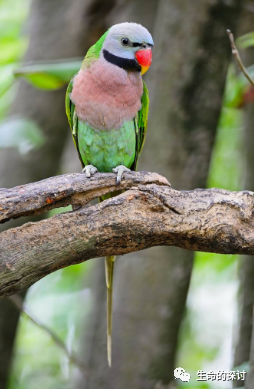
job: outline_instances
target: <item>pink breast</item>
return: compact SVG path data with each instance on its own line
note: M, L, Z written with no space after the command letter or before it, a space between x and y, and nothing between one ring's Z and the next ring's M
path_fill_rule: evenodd
M81 69L74 79L73 90L71 94L71 99L75 105L77 116L82 120L86 122L94 128L102 130L118 129L122 126L123 122L133 119L141 108L141 98L143 91L143 85L141 75L135 72L128 72L118 67L107 62L104 58L100 58L89 67L83 70Z

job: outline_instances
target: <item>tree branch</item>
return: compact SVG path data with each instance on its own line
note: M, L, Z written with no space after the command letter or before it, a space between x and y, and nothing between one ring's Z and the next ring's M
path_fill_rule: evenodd
M119 186L116 183L116 174L97 174L89 179L83 173L69 174L53 177L37 182L8 189L0 189L0 223L4 223L9 220L18 218L22 216L27 216L40 214L55 208L65 207L71 204L75 209L88 203L93 199L108 193L128 189L135 185L154 183L160 185L170 185L166 179L156 173L138 172L134 174L125 174L124 179Z
M124 193L96 205L88 207L82 207L72 212L64 213L36 223L27 223L21 227L10 229L0 234L0 296L11 295L28 287L41 278L55 270L93 258L109 255L120 255L158 245L172 245L191 250L240 254L254 254L253 212L254 208L254 193L246 191L242 192L232 192L216 189L185 191L177 191L171 188L165 178L155 173L137 172L125 173L121 186L116 186L116 179L114 174L96 174L92 179L86 179L84 175L76 174L55 177L36 183L10 189L1 189L0 194L0 201L2 220L23 215L41 212L65 204L83 205L94 198L119 189L127 189Z
M244 65L241 59L238 49L237 49L235 44L234 37L231 31L228 28L227 32L230 42L232 50L232 54L233 54L239 67L239 68L244 75L246 79L250 82L250 84L254 86L254 82L251 77Z
M42 323L36 318L32 315L24 305L22 300L19 295L13 295L15 296L10 296L9 298L16 308L34 324L43 331L47 333L52 339L57 346L63 351L68 358L70 362L76 365L82 372L84 374L86 373L85 368L81 361L71 352L70 352L65 344L58 335L58 334Z

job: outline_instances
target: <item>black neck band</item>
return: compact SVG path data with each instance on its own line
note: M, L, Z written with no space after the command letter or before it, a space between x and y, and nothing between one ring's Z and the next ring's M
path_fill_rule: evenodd
M141 71L141 67L135 59L128 59L119 57L112 54L106 50L103 50L103 54L105 59L112 64L113 64L128 71L136 71L140 72Z

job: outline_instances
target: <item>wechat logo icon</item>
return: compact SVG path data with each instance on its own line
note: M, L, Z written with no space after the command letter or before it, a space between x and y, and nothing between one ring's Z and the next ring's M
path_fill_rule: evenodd
M175 379L179 379L183 382L189 382L190 380L190 374L186 372L185 371L183 368L179 367L174 370L174 375Z

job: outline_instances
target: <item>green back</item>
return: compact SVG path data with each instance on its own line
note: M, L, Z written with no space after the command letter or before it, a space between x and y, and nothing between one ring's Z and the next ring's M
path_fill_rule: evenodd
M109 30L102 35L102 36L88 51L83 62L81 67L82 69L88 67L90 67L91 63L95 61L99 58L102 47Z

